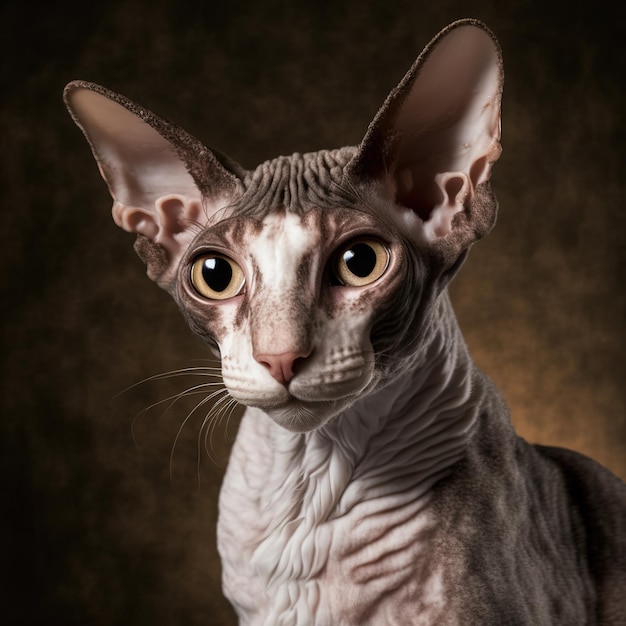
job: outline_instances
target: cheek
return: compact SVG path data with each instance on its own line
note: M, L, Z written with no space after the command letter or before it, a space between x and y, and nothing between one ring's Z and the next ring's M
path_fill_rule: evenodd
M339 317L345 314L358 316L367 315L374 318L383 310L388 310L390 301L398 301L410 298L410 294L404 293L407 285L406 272L403 264L396 263L381 279L365 287L333 287L329 290L328 295L324 300L323 306L330 317Z
M342 316L351 305L358 302L359 294L357 290L352 290L340 287L331 287L322 291L320 295L320 308L328 319L336 319Z
M382 305L376 313L372 326L371 339L375 351L380 354L393 355L396 360L412 355L416 350L422 324L422 286L416 276L407 276L399 282L394 290L389 290Z
M207 320L207 324L212 337L219 345L221 350L225 352L234 341L241 337L248 337L248 325L246 319L241 319L238 313L240 307L229 305L223 306L213 307L218 309L218 314L213 316Z
M225 332L221 337L217 339L223 364L232 369L233 360L236 354L241 359L243 348L244 350L247 343L245 336L244 338L241 332Z
M212 346L216 343L221 347L226 337L230 335L232 329L235 324L235 320L239 307L237 303L214 304L210 302L204 302L182 291L178 293L177 303L190 329L206 343Z

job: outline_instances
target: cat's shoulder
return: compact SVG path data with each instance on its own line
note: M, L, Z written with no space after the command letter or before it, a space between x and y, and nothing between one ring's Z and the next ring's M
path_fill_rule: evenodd
M578 519L577 538L579 556L587 558L590 574L594 578L598 597L598 617L601 624L626 624L626 484L606 468L582 454L568 449L536 445L535 449L545 458L553 462L560 468L568 494L568 506L571 517Z
M562 473L570 496L572 500L582 502L584 508L596 509L599 507L606 511L611 511L624 521L626 531L626 484L609 470L592 459L576 451L558 447L538 445L534 445L535 450L542 456L556 464Z

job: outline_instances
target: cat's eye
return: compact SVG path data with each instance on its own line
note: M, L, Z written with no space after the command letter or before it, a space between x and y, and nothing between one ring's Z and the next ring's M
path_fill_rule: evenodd
M364 286L374 282L385 272L389 263L389 251L383 243L375 239L367 238L361 238L351 242L339 249L332 266L333 277L340 285L356 287Z
M203 297L214 300L223 300L231 298L241 293L245 282L244 274L241 268L235 261L224 255L216 253L209 253L201 255L193 262L191 270L191 281L196 291Z

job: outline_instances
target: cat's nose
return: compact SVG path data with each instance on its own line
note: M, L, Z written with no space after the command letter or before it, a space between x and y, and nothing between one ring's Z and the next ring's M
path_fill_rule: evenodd
M265 354L255 355L255 359L261 364L268 368L272 377L282 384L287 384L295 375L298 363L309 355L301 352L291 351L280 354Z

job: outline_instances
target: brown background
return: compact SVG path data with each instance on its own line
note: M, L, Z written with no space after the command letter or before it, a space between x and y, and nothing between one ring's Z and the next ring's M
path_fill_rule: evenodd
M357 143L376 109L424 45L445 24L465 15L485 19L501 40L506 64L503 134L504 153L493 178L502 209L496 230L475 249L452 290L458 314L475 359L495 380L509 401L518 431L531 440L578 448L626 477L626 438L623 276L626 261L624 79L626 72L623 21L597 3L536 1L428 2L382 0L374 2L147 2L124 0L118 2L50 3L36 10L30 3L7 3L2 10L2 283L2 519L9 527L0 532L5 580L0 586L4 624L233 624L232 613L221 596L214 535L217 491L236 419L213 434L217 465L197 445L202 416L191 415L170 458L177 431L194 404L138 412L187 384L180 379L143 385L114 398L125 387L154 374L197 363L207 352L189 333L170 299L147 280L131 248L132 238L116 229L109 216L110 201L82 137L62 108L60 93L66 82L77 77L102 83L157 111L248 166L275 155Z

